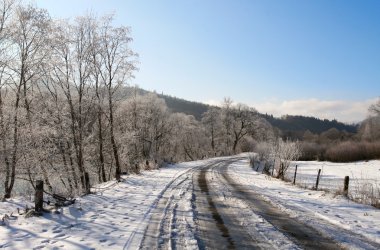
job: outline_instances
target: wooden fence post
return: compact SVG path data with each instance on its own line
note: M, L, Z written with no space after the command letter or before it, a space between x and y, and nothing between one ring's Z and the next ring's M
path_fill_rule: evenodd
M295 185L297 172L298 165L296 165L295 168L294 176L293 185Z
M35 212L40 213L42 213L43 209L43 182L42 180L38 180L36 181L35 190Z
M344 192L343 190L344 196L346 196L347 198L348 194L349 180L349 176L345 176L344 183Z
M85 182L86 194L89 194L90 192L90 183L89 176L88 172L85 172Z
M316 183L315 189L318 190L318 188L320 176L321 169L319 169L318 172Z
M149 162L150 161L146 160L146 164L145 169L150 170L150 167Z
M267 163L265 160L264 165L262 169L261 173L265 173L263 172L266 171L267 167ZM268 171L269 171L269 170L268 169ZM267 174L267 173L266 172L266 174Z

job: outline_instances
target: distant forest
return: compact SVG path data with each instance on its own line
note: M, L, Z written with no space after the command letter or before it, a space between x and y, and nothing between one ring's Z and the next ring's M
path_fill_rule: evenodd
M322 119L311 117L296 115L298 116L287 115L279 118L272 115L264 114L259 114L264 118L274 127L281 131L281 133L284 137L288 137L296 139L301 139L305 131L309 131L315 134L319 134L333 128L337 129L339 131L351 133L356 133L358 129L358 124L347 124L334 120ZM202 118L202 116L210 107L210 105L191 101L163 94L158 94L159 97L164 99L169 109L174 113L184 113L188 115L193 115L199 122ZM139 88L138 93L143 95L151 92Z

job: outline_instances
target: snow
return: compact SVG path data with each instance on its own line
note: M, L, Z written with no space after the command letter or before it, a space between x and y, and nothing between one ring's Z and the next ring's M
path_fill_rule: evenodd
M217 161L217 158L208 160L191 162L172 165L158 170L146 171L139 175L123 176L124 180L118 183L112 181L95 187L92 194L78 198L74 205L59 209L59 214L52 213L39 217L26 218L17 214L17 208L34 205L22 198L16 198L0 203L0 218L5 214L18 216L6 220L6 225L0 226L0 248L10 249L137 249L140 245L145 231L152 217L156 213L159 202L163 198L173 202L168 202L163 215L158 217L164 221L163 227L169 227L168 234L163 236L162 241L170 241L170 237L176 237L178 243L177 247L197 248L196 224L192 204L192 170ZM322 233L333 237L341 243L342 247L353 248L367 248L366 240L380 243L380 210L367 205L355 203L333 192L317 191L301 188L254 171L249 165L248 159L241 159L228 166L229 176L235 181L250 189L257 191L267 201L285 213L308 224ZM246 228L249 234L261 242L267 242L275 249L297 249L293 242L252 210L241 198L232 196L232 190L217 172L209 171L207 174L216 204L226 204L217 208L236 212L237 223ZM322 189L339 188L342 184L344 175L374 183L379 181L380 160L345 164L314 162L295 162L298 166L297 181L307 186L313 186L318 168L323 169L320 185ZM291 177L293 172L291 167L289 171ZM361 237L351 237L357 234ZM221 159L234 159L226 157Z
M380 243L380 210L370 206L356 203L351 201L344 197L330 192L304 189L254 171L247 166L248 161L240 161L230 166L230 175L240 183L250 187L251 189L258 190L266 200L287 213L317 229L327 235L333 236L340 242L344 242L345 246L351 248L355 244L360 248L364 246L350 238L350 233L358 234L372 241ZM372 161L364 163L337 164L318 162L297 162L293 164L298 164L297 181L301 172L300 177L303 181L314 178L312 183L315 183L316 169L323 167L324 171L322 176L320 185L325 188L331 186L336 187L336 183L340 183L341 176L347 175L350 173L364 173L364 169L368 169L368 173L376 173L376 169L380 168L380 161ZM342 231L337 233L333 226L346 230L347 232ZM378 182L377 176L373 174L371 178ZM323 182L327 174L329 179ZM358 169L354 168L358 165Z
M210 178L217 180L218 181L213 182L214 190L218 190L216 196L219 203L227 204L230 210L236 210L230 212L236 214L235 219L237 220L237 224L244 226L249 235L259 243L262 242L266 242L262 249L266 249L265 245L269 245L271 249L299 249L293 242L280 232L271 224L264 219L259 215L255 214L246 202L242 199L233 196L231 187L227 183L218 173L212 171ZM248 168L248 161L243 161L241 165L238 163L231 165L230 169L234 171L234 176L236 180L242 181L240 174L246 175L247 173L251 175L253 171ZM243 167L243 169L238 169L238 165ZM248 183L246 179L244 183ZM244 171L248 169L248 172ZM240 176L236 176L237 173Z
M20 216L8 222L6 226L0 226L0 248L13 249L89 249L122 249L127 246L132 249L136 248L132 239L142 234L149 217L149 212L159 198L161 193L172 179L189 168L192 164L179 164L157 170L147 171L139 175L123 176L126 180L119 183L109 182L98 186L94 189L97 193L79 198L73 206L61 208L58 214L46 214L42 217L35 217L27 218ZM17 214L17 208L24 208L26 203L31 207L30 203L22 199L19 198L0 203L0 216L13 212L13 216Z
M376 190L376 188L380 189L380 160L373 160L368 162L360 161L361 162L343 163L322 162L314 161L299 161L293 162L289 168L287 176L288 179L293 180L295 165L298 165L297 176L297 183L302 186L310 188L315 185L318 169L321 169L321 176L319 184L319 188L334 191L342 190L345 176L350 176L350 192L358 192L363 185L372 185Z

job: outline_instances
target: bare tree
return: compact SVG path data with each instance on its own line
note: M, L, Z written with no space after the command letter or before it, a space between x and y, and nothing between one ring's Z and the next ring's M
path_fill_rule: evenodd
M225 139L224 154L230 154L232 129L232 124L233 120L232 113L231 109L232 111L233 100L228 97L226 98L224 98L224 99L222 107L223 112L222 113L222 119L224 127L224 137Z
M207 145L207 140L205 135L205 131L200 122L197 121L194 117L190 115L186 115L182 113L176 113L171 116L171 120L174 125L172 130L173 144L172 151L173 157L179 160L194 160L203 158L205 156Z
M2 173L6 173L4 177L5 181L4 186L6 190L5 191L4 198L10 198L11 191L9 188L9 184L11 177L11 169L8 146L7 141L7 135L9 132L9 122L5 114L6 111L4 110L5 104L4 102L7 97L7 92L6 86L11 78L10 79L9 68L10 54L9 52L11 44L9 40L10 19L13 13L13 9L15 1L7 0L1 0L0 3L0 133L2 157L2 162L4 165L4 169L0 168Z
M102 66L101 43L99 31L99 25L96 21L96 28L90 29L91 51L91 59L92 65L91 76L93 80L95 86L95 90L97 111L97 134L98 156L98 163L97 161L98 169L98 177L99 181L105 182L107 180L106 175L105 166L104 143L105 138L104 133L105 133L104 128L105 126L103 121L104 116L105 100L106 90L104 82L102 79Z
M135 69L135 61L136 54L128 47L132 39L129 34L130 32L128 27L118 27L116 28L112 26L112 17L104 18L104 20L100 29L100 35L101 57L102 63L101 76L104 82L107 91L108 103L108 117L110 125L110 138L114 156L115 164L115 177L119 182L121 171L121 164L118 150L119 147L115 137L114 127L115 99L115 94L119 89L122 86L126 84L127 80L133 77L133 72Z
M11 80L9 87L13 90L15 97L13 107L13 133L12 150L10 164L11 170L5 181L5 198L9 198L14 185L16 172L16 166L19 159L20 128L22 116L22 109L25 110L25 118L30 128L32 121L31 112L32 92L41 71L41 67L48 53L46 48L50 19L46 11L27 5L28 6L19 5L15 10L15 14L12 21L11 38L12 45L11 50L14 56L8 66L10 70ZM27 142L23 136L24 142L24 148L28 148ZM22 100L24 103L22 106ZM33 143L33 141L28 142Z
M370 106L369 111L373 113L374 115L379 116L380 116L380 100L378 100L377 103L374 104Z
M217 146L218 140L220 136L220 132L222 124L221 117L222 119L220 109L216 108L210 108L209 110L202 115L202 122L207 132L210 139L210 144L212 152L212 153L215 157L217 153Z
M232 127L233 138L232 151L233 153L237 153L237 147L240 141L247 135L252 131L256 128L255 127L257 119L257 111L247 106L242 104L238 104L237 106L232 109L232 118L233 116Z

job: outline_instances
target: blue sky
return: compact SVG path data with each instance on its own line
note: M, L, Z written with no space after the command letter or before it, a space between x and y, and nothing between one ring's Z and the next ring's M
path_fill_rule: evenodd
M291 114L315 115L324 118L335 118L349 122L361 120L367 115L367 108L380 94L380 1L332 0L276 0L247 0L213 1L209 0L155 1L137 0L133 1L123 0L69 0L63 1L35 0L37 6L48 9L49 13L54 17L66 18L84 14L89 11L102 15L114 12L116 16L115 24L130 26L134 40L132 47L140 56L139 70L131 84L137 84L143 88L172 95L191 100L212 103L220 102L227 95L235 101L248 104L255 107L262 112L272 113L276 115Z

